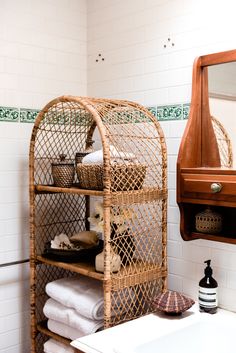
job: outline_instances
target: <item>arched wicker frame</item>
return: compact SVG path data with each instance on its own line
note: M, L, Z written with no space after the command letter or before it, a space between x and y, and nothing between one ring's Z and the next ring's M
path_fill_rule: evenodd
M226 130L219 120L215 117L211 115L213 126L214 131L218 145L219 152L220 156L221 167L225 167L230 168L233 166L233 159L232 144L229 136Z
M62 96L48 103L38 116L33 129L30 146L30 193L31 305L32 352L41 352L43 343L49 335L63 342L68 340L51 332L40 322L45 319L42 309L47 297L44 291L45 284L55 279L76 274L84 275L102 281L104 290L104 328L153 312L152 300L159 292L166 289L167 264L166 245L167 180L166 175L167 160L165 140L159 123L146 108L130 101L67 96ZM89 229L88 218L90 211L90 197L99 197L102 201L104 212L104 274L96 273L93 264L78 263L74 264L60 263L42 257L45 243L51 240L54 236L64 232L69 236L81 230ZM56 187L53 183L51 164L57 162L61 153L66 154L69 161L74 161L76 152L83 152L90 144L97 128L103 151L103 184L100 190L82 189L77 180L71 188ZM110 266L111 250L126 256L119 272L112 274ZM122 211L126 231L122 232L111 222L111 215L118 217ZM118 154L114 157L110 145L115 147ZM127 157L131 153L135 158L127 162ZM141 167L146 169L143 176ZM121 167L117 175L117 166ZM130 179L130 169L133 175ZM114 158L118 159L114 165Z

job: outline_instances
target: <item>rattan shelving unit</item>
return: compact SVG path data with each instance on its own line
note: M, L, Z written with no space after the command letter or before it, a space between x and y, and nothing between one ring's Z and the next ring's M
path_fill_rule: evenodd
M53 333L48 330L42 310L46 300L45 284L58 278L82 274L102 282L104 289L104 324L105 328L142 316L153 311L151 300L155 295L166 288L167 269L166 264L166 224L167 220L166 149L164 137L159 124L149 111L137 104L128 101L62 96L50 102L39 114L33 129L30 148L30 223L31 257L30 261L31 271L31 322L32 344L31 352L43 353L43 343L50 336L65 343L70 341ZM94 263L67 263L50 260L42 256L45 243L61 233L65 233L69 236L79 231L89 229L88 217L90 210L91 197L95 196L101 200L104 210L104 233L105 269L104 274L95 271ZM81 189L77 179L71 188L60 188L53 185L51 163L57 162L61 153L65 154L70 161L74 161L76 153L86 150L97 128L103 150L103 190ZM126 165L125 153L135 154L134 167L145 166L145 178L140 188L137 178L129 179L129 186L124 190L120 184L120 179L113 175L111 145L120 153L119 164ZM115 252L121 246L129 259L116 274L110 272L111 247ZM133 216L127 221L127 232L120 234L110 221L111 214L118 215L121 209L123 213L127 212ZM122 305L117 308L116 301L122 299ZM123 168L125 174L127 168Z

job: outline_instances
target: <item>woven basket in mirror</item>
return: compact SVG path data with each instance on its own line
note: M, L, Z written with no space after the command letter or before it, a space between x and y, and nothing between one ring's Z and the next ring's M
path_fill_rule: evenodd
M216 117L211 116L212 120L213 127L217 142L219 150L221 165L221 167L224 167L231 168L233 164L233 160L232 143L228 134L225 128Z
M195 216L195 222L196 230L199 232L203 233L216 234L221 232L222 228L222 217L219 213L214 211L209 207L208 206L205 210L199 213Z
M58 157L60 158L60 162L54 163L52 163L52 174L54 182L54 185L58 187L63 187L67 188L72 186L74 180L75 170L74 163L73 163L66 161L66 155L62 154Z

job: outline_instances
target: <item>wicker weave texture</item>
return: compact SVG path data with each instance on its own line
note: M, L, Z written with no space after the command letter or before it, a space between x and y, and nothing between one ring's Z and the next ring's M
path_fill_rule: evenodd
M151 312L150 299L166 289L167 268L166 243L166 211L167 207L166 170L166 149L164 137L159 124L149 111L137 104L126 101L64 96L49 103L39 114L32 133L30 148L30 195L31 263L31 300L32 352L41 352L39 348L45 340L45 335L38 332L37 323L43 319L42 308L46 300L44 289L46 283L60 277L71 275L73 266L54 263L54 266L41 264L40 259L46 243L60 233L64 233L70 236L80 231L89 229L88 217L90 213L91 196L96 196L103 205L104 226L103 231L105 257L104 262L104 275L96 274L93 263L85 270L86 266L78 263L76 272L102 280L104 288L104 326L109 327ZM103 164L93 166L77 164L75 168L79 166L83 169L88 169L83 183L78 177L71 188L62 188L55 186L52 173L52 164L60 162L60 155L64 154L68 163L74 163L76 155L85 153L94 136L95 128L99 134L103 151ZM116 273L111 273L110 268L111 251L121 256L121 270ZM124 220L122 230L113 220L119 217L122 212ZM132 155L132 160L126 157Z
M221 166L224 167L230 168L233 164L233 160L232 143L228 134L224 127L217 118L216 118L212 116L212 119L213 127L217 141L220 155Z

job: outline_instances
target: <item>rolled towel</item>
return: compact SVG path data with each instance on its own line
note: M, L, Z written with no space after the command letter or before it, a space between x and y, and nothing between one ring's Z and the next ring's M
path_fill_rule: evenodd
M53 332L59 335L69 339L74 340L76 339L84 336L83 332L82 332L77 329L71 327L58 321L52 320L54 319L49 319L47 323L48 329Z
M51 338L49 340L44 343L44 352L47 353L75 353L75 349Z
M85 164L103 164L103 150L99 150L88 154L82 159L82 163Z
M93 320L102 320L104 313L103 292L102 283L94 279L83 276L78 277L66 278L59 279L54 281L47 284L45 289L48 296L54 299L63 305L67 307L75 309L79 314Z
M123 163L124 160L133 160L136 158L134 154L133 153L118 151L115 147L111 145L110 148L111 162L118 163ZM82 163L85 164L103 164L103 150L99 150L88 154L82 159Z
M69 308L61 304L55 300L50 297L46 302L44 306L43 311L46 317L53 320L60 322L73 328L78 330L84 336L95 332L103 327L103 321L92 320L84 317L84 316L78 314L76 310L72 308Z
M136 158L136 156L132 153L127 152L123 152L118 150L113 146L111 144L110 148L110 152L111 158L117 159L121 159L124 160L122 159L132 160Z

